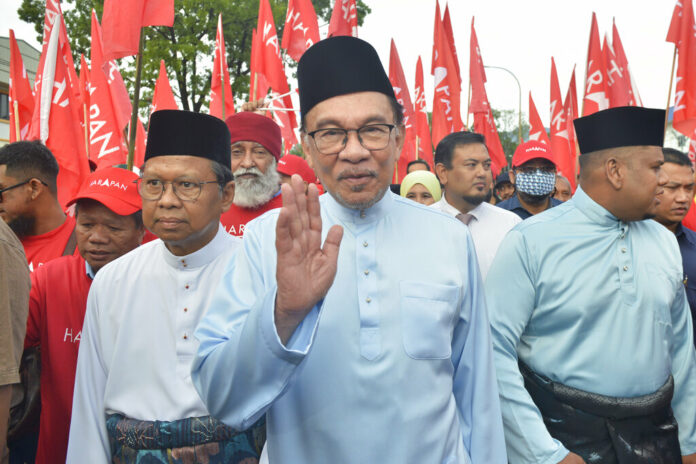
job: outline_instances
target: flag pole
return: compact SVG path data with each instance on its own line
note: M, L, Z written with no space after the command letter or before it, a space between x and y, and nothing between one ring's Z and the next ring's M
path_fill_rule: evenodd
M224 71L224 66L226 66L226 63L222 62L224 61L224 56L220 61L220 76L222 92L222 120L225 121L225 90L226 90L225 86Z
M416 159L420 159L419 154L419 136L416 136L415 139L415 149Z
M471 93L471 82L470 82L468 87L467 106L467 120L466 127L467 125L467 130L469 130L470 107Z
M673 79L675 68L677 53L677 47L675 43L672 66L671 70L667 101L663 135L663 143L666 136L666 133L668 124L669 110L670 106L671 92L673 83Z
M127 169L130 171L133 167L136 136L137 130L138 112L142 69L143 63L142 57L144 45L144 33L141 28L141 32L138 53L136 57L136 72L134 89L133 106L130 124L129 139L127 163Z
M85 142L85 146L88 159L89 157L89 138L88 115L87 106L84 102L83 105L83 114L85 127L84 130Z
M10 129L14 129L16 134L16 141L21 141L20 134L19 116L18 109L18 102L15 100L13 100L13 105L14 117L15 127Z

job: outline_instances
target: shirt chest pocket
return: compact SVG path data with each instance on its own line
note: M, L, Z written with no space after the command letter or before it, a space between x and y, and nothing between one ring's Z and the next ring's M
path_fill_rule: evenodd
M451 357L451 346L452 336L458 312L459 300L459 286L426 283L417 281L401 281L400 286L400 299L403 345L406 352L413 359L445 359Z

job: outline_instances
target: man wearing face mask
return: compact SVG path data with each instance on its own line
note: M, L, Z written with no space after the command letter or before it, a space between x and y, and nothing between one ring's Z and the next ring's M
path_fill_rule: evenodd
M513 169L510 173L510 179L516 188L515 194L510 198L495 205L501 208L514 212L523 220L563 203L553 197L557 168L551 152L547 145L537 141L529 141L519 145L514 153L512 162Z

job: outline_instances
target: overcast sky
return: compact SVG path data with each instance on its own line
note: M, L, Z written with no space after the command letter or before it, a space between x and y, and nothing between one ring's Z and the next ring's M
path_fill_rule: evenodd
M674 46L664 41L675 2L670 0L493 0L477 1L451 0L449 6L465 89L468 81L469 36L472 16L476 17L475 24L484 65L506 67L518 77L522 90L522 111L528 113L528 94L531 90L543 122L549 124L549 88L551 55L555 58L562 94L565 95L573 65L577 65L578 95L582 96L591 14L596 11L601 36L606 32L611 37L612 18L615 18L636 84L645 106L665 108ZM429 73L431 59L435 0L363 0L373 9L358 32L359 36L374 45L388 70L390 39L395 39L411 94L415 77L415 67L419 54L423 59L426 93L429 108L431 106L433 78ZM487 71L487 90L492 107L496 109L518 109L518 91L514 78L502 71L491 69ZM5 35L14 27L17 37L36 45L34 29L17 18L16 10L22 0L2 0L2 14L0 18L0 34ZM463 89L462 114L466 112L466 93ZM444 2L440 4L444 13Z

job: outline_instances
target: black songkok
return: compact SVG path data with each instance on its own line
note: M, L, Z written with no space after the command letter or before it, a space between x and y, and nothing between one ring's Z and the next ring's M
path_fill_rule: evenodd
M609 109L597 112L591 115L573 120L581 154L612 148L634 146L657 146L662 147L664 131L665 110L626 106Z
M396 98L393 89L376 51L368 42L349 36L337 36L317 42L304 53L299 61L297 74L300 99L300 110L303 117L317 104L332 97L359 92L372 91L381 93L391 98Z
M231 155L230 134L226 125L222 120L206 114L177 110L161 110L151 114L146 148L145 161L153 157L162 156L184 155L201 157L217 162L228 168L231 164Z

